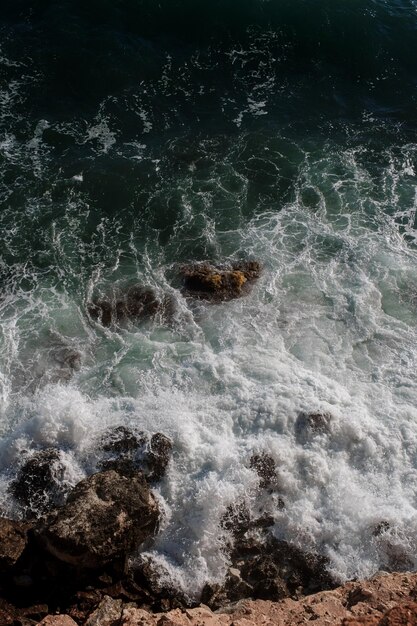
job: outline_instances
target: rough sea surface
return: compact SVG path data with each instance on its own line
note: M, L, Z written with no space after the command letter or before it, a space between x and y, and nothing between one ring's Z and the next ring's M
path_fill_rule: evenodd
M164 512L163 528L150 552L179 587L196 597L205 581L221 580L228 562L224 547L229 537L219 523L229 505L244 500L254 515L274 515L274 535L329 557L332 570L340 579L368 576L380 569L417 568L417 1L407 0L1 0L0 17L0 507L3 514L19 516L21 511L7 489L25 459L37 451L52 446L62 450L68 487L99 467L98 441L107 427L123 425L172 437L174 457L156 492ZM184 299L174 278L176 264L196 260L229 261L254 258L263 262L263 275L248 297L213 305ZM148 321L105 328L86 314L89 300L137 282L172 295L178 308L172 324ZM271 454L277 465L278 489L272 494L262 489L249 461L253 453ZM330 432L305 439L295 425L301 411L325 411L332 415ZM384 532L378 536L374 528L383 521Z

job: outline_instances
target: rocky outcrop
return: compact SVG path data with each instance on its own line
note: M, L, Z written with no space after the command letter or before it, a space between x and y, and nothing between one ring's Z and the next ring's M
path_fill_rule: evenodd
M265 541L251 540L244 536L237 539L232 555L232 566L229 570L224 584L220 585L206 585L202 594L202 602L214 609L218 609L231 603L247 598L272 600L277 601L287 597L297 597L323 589L329 589L337 585L327 570L327 560L322 556L302 551L296 547L284 541L280 541L269 535Z
M107 327L115 323L122 323L130 320L134 322L143 321L150 319L154 319L158 317L162 323L170 321L175 311L175 304L173 298L167 295L159 295L153 288L141 285L133 285L123 292L116 293L111 297L99 298L95 299L86 306L90 317Z
M142 608L127 604L123 608L120 626L288 626L305 626L306 622L319 626L417 626L417 606L416 602L417 574L409 574L380 574L368 581L347 583L333 590L321 592L296 600L287 598L279 602L260 600L247 600L214 612L204 605L196 608L182 610L178 609L164 613L152 614Z
M11 520L1 517L0 520L0 573L13 567L22 554L27 544L27 537L28 525L20 522Z
M28 518L34 518L38 517L55 505L62 503L66 489L64 478L64 465L61 459L60 451L53 448L47 448L47 449L37 452L22 465L15 480L11 483L10 490L12 494L19 502L23 508L25 517Z
M113 469L124 475L131 475L140 470L149 482L159 481L164 476L171 457L173 445L171 440L162 433L155 433L150 437L142 432L136 432L123 426L119 426L108 430L102 435L100 446L106 457L100 462L100 469L104 470Z
M225 301L240 297L247 293L255 280L259 278L261 271L261 265L256 261L250 261L246 262L239 262L228 265L214 265L206 262L202 263L196 263L185 265L180 268L180 273L183 283L183 291L185 295L212 301Z
M123 476L112 470L93 475L79 483L70 494L64 506L50 514L37 535L45 548L58 559L77 567L90 568L97 568L117 559L124 558L134 550L146 539L153 535L157 527L159 515L157 504L143 476L139 474L129 477Z

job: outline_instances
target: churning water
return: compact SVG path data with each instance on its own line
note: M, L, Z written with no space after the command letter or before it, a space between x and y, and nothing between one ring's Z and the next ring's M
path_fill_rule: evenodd
M91 1L13 0L0 8L0 501L3 514L21 514L7 488L24 460L36 451L50 446L61 449L69 487L96 469L101 458L97 443L107 427L123 425L171 436L175 451L166 477L156 489L165 517L151 554L189 594L195 595L206 580L220 580L227 564L221 519L229 505L244 500L255 515L272 514L276 536L328 556L337 577L367 576L382 568L417 568L417 257L416 234L417 186L417 6L414 0L192 0L109 0ZM173 277L177 263L195 260L223 261L254 257L263 263L263 275L249 296L219 305L184 300ZM175 319L168 325L150 321L106 328L88 318L87 305L92 297L137 282L170 294L177 303ZM275 459L278 475L277 493L263 491L249 461L252 454L265 452ZM330 431L305 440L294 426L301 411L326 411L332 415ZM373 531L382 520L390 529L379 538Z

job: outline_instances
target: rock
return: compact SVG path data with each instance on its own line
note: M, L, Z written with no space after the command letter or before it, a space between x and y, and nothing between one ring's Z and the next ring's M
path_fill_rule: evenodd
M156 529L159 515L158 506L143 477L139 474L129 478L123 476L112 470L95 474L80 482L69 495L65 505L51 514L38 532L41 542L50 553L59 559L75 566L90 568L99 567L111 561L126 557L146 539L152 536Z
M325 557L305 552L284 541L279 541L270 535L264 540L251 537L248 546L248 532L241 536L235 534L235 544L231 556L232 566L223 585L205 585L202 594L202 601L211 608L217 610L226 605L246 598L261 599L277 601L287 597L296 597L319 590L332 588L337 584L326 570L327 562ZM235 569L239 570L239 583L236 578Z
M91 318L99 322L104 326L109 326L113 323L117 323L124 322L128 320L135 321L142 321L148 319L155 319L158 315L162 322L170 321L175 311L175 304L173 298L167 295L159 296L153 288L140 285L133 285L127 289L124 293L115 294L113 298L96 299L86 307Z
M136 433L122 425L106 432L102 438L101 449L107 453L105 458L100 464L100 469L105 470L112 469L123 475L130 476L140 470L149 482L160 480L164 475L171 456L172 446L171 440L162 433L156 433L150 438L142 432Z
M250 467L256 471L260 479L260 486L263 488L269 487L274 480L275 480L277 476L276 471L276 467L275 462L271 456L265 453L261 453L252 456L250 460Z
M7 570L14 565L22 554L27 544L27 537L28 525L19 522L0 517L0 572Z
M11 483L10 490L12 494L21 504L24 508L26 517L30 518L34 518L38 517L44 513L53 505L61 503L65 493L66 487L63 480L65 471L64 465L61 458L59 450L52 448L48 448L36 453L23 464L19 471L16 479Z
M108 596L105 596L95 611L88 618L84 626L119 626L122 617L123 603L121 599L114 599Z
M314 412L310 413L305 413L303 412L299 414L295 423L295 434L298 442L304 444L309 440L316 435L328 434L330 432L330 428L332 417L329 413Z
M242 296L247 292L251 285L260 275L261 271L261 267L259 263L255 261L245 262L233 263L227 266L217 266L206 262L187 265L180 267L180 274L183 280L184 290L185 294L190 296L213 301L221 301L228 300Z
M148 476L150 480L159 480L164 476L171 456L173 444L171 440L162 433L156 433L151 438L146 461L149 471Z
M40 623L39 621L39 626L77 626L76 622L72 618L67 615L47 615Z

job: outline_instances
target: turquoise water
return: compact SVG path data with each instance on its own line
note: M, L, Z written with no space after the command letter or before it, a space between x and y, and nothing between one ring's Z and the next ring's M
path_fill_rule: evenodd
M165 522L151 554L187 592L196 593L206 580L220 580L228 563L222 548L228 537L218 524L228 505L244 498L254 515L261 510L275 516L274 534L327 555L338 577L367 576L381 568L416 568L417 394L415 389L417 300L416 194L417 140L417 4L411 1L340 1L152 2L143 1L59 2L6 2L0 11L0 433L0 502L5 514L21 514L7 488L25 457L46 446L58 446L65 461L69 486L97 469L99 436L107 426L125 424L151 432L161 430L174 440L174 456L166 479L157 487ZM216 306L184 299L174 272L179 262L258 258L265 267L261 279L246 298ZM171 325L151 321L104 328L87 317L87 302L138 281L172 296L178 309ZM297 440L294 425L300 411L329 410L333 417L331 432L307 443ZM260 491L249 461L253 452L267 451L277 462L280 488L272 495ZM391 529L378 539L371 531L383 519Z

